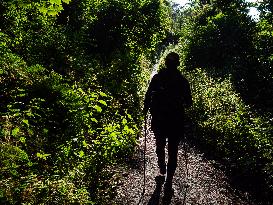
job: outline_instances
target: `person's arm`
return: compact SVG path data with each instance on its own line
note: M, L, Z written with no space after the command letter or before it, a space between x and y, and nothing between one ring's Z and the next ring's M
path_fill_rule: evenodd
M193 102L191 92L190 85L187 79L184 79L184 106L187 108L192 106Z
M143 113L146 117L146 113L147 114L149 109L151 106L151 98L152 92L154 89L157 79L157 75L158 74L154 75L150 83L147 91L145 97L144 102L144 106Z

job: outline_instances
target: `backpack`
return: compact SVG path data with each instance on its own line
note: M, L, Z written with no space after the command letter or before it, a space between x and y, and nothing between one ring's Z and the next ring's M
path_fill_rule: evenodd
M158 74L157 74L154 88L151 93L151 112L152 116L157 118L158 119L164 119L169 120L167 119L171 118L176 115L180 115L183 114L183 96L181 92L181 83L178 76L175 76L170 78L170 76L163 72Z

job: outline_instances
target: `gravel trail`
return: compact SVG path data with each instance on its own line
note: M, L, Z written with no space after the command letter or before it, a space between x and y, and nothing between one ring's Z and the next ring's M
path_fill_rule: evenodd
M217 168L216 162L206 159L203 154L199 152L196 148L190 146L186 143L181 142L179 147L178 156L178 164L173 182L174 193L171 199L164 202L162 201L164 183L156 183L155 179L158 173L157 160L155 149L155 142L153 134L148 125L147 134L146 167L146 180L145 193L142 198L143 182L143 172L144 136L142 135L138 149L133 159L129 162L130 166L125 170L124 169L119 184L116 197L114 203L120 205L135 205L139 204L144 205L157 205L161 204L180 205L252 205L253 203L248 200L247 193L242 194L232 188L229 184L229 180L221 170ZM192 133L188 127L185 132L186 137L190 137Z

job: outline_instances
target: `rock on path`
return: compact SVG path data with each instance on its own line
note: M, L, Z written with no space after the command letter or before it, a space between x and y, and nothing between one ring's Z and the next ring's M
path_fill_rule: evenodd
M155 140L152 132L148 129L147 139L146 162L146 179L145 194L141 198L143 187L143 163L144 137L140 138L140 144L132 162L128 169L124 171L120 180L114 204L125 205L135 205L139 204L144 205L156 205L160 204L183 205L242 205L254 204L247 200L246 194L243 196L238 194L228 183L228 179L223 172L214 166L215 162L207 160L203 157L203 154L193 147L189 147L189 145L181 143L179 147L178 158L178 164L173 182L174 196L167 202L163 202L163 186L156 186L155 178L158 174L157 159L155 152ZM187 162L187 166L188 176L186 173L186 160Z

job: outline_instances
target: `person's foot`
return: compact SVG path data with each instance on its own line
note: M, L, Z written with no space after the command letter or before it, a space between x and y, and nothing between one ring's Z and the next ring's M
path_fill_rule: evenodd
M172 184L167 182L166 182L164 186L164 195L162 199L163 200L163 204L168 204L170 203L172 198L174 194L174 189L172 188Z
M161 175L165 175L166 173L166 165L163 165L159 167L159 171Z
M156 184L161 187L164 183L165 181L165 176L159 175L155 177Z
M169 194L167 193L172 193L173 192L172 183L167 181L166 180L164 187L164 194L166 193Z

